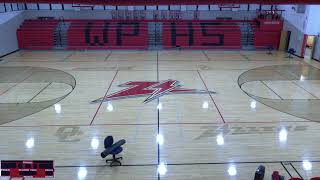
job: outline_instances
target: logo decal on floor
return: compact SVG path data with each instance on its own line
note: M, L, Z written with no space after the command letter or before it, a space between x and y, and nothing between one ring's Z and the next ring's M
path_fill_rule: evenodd
M297 133L300 132L304 132L308 130L310 126L302 125L291 125L279 127L276 125L253 126L239 125L231 125L226 124L222 125L206 126L199 127L204 130L198 137L194 138L194 140L200 140L200 139L216 137L220 134L223 134L223 136L232 135L249 135L268 134L273 134L281 131L282 128L286 129L289 132Z
M127 87L126 89L119 91L93 101L91 102L94 103L100 103L101 101L105 102L109 101L114 100L137 97L148 96L144 101L144 103L147 103L164 95L177 94L194 94L211 93L215 93L215 92L203 90L191 89L182 88L181 85L182 86L180 82L176 80L172 80L168 79L170 80L160 81L132 81L119 85L119 87Z
M58 137L60 142L75 142L80 141L81 137L81 136L85 133L81 131L79 126L63 126L58 129L55 135Z

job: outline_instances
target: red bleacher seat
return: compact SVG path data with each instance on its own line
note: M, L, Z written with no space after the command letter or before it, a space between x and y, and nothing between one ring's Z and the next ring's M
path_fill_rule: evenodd
M58 20L40 20L36 19L38 20L25 20L17 31L17 37L20 50L21 49L52 49L54 44L54 31L56 27L59 22Z
M121 21L93 20L71 20L71 25L68 31L68 48L71 49L147 49L148 43L147 22L127 21L122 23Z
M180 47L194 49L241 49L241 34L239 26L233 22L221 22L217 21L213 22L207 21L183 21L181 22L165 22L163 25L163 44L165 48L173 48L178 46Z

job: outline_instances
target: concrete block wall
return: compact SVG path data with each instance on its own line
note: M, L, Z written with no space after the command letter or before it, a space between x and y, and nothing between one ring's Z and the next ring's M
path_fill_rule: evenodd
M1 18L0 25L0 57L14 51L18 50L18 44L16 36L16 31L20 25L24 20L23 13L20 11L11 11L13 12L0 13L0 20Z
M49 16L57 18L62 17L65 19L111 19L112 17L112 11L108 10L83 10L79 11L71 10L29 10L23 12L25 19L29 19L36 18L40 16ZM215 19L218 17L230 17L233 19L252 19L256 17L258 12L254 11L233 11L230 13L231 11L199 11L199 19ZM193 14L187 11L181 11L182 20L183 19L194 19ZM146 15L147 19L152 19L153 17L153 11L151 10L147 11Z
M320 36L318 36L316 40L316 44L314 48L315 48L314 51L313 58L319 61L320 61Z
M284 23L284 31L291 31L291 33L289 45L289 49L292 48L296 50L296 55L301 56L301 50L303 42L304 37L304 33L297 28L292 24L289 21L285 20Z

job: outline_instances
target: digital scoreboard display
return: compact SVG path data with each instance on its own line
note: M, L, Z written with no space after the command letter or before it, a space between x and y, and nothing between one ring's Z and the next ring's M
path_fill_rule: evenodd
M1 160L1 176L12 177L12 178L19 177L44 178L53 178L54 176L54 161L52 160Z

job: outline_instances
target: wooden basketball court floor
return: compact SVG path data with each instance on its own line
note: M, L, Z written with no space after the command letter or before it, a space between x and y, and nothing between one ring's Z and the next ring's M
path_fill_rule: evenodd
M181 180L192 179L235 179L246 180L253 179L255 170L259 164L266 166L266 179L270 178L272 171L278 171L287 178L292 177L310 178L320 176L319 123L320 74L318 70L320 63L313 61L296 58L288 59L283 52L275 52L270 56L264 51L116 51L19 51L3 58L0 64L0 133L1 139L0 160L55 160L55 179L132 179L136 180L149 179L177 179ZM91 102L127 88L118 86L131 81L148 82L163 82L167 80L176 80L179 85L174 88L196 89L194 93L164 93L149 102L144 102L150 94L110 100ZM110 168L100 156L103 146L103 139L108 135L113 135L116 140L123 139L127 141L121 154L123 166Z

